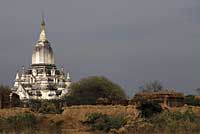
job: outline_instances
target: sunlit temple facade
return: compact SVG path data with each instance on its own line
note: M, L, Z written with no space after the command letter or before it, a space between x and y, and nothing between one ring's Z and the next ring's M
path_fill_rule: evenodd
M39 37L39 38L34 48L32 55L32 63L28 69L27 69L23 66L20 72L17 72L15 80L14 85L12 88L12 92L10 95L12 98L12 95L18 95L20 100L37 99L57 99L68 93L68 90L71 83L71 79L68 71L66 74L64 70L62 67L59 71L57 68L54 61L54 55L50 43L47 38L45 28L45 22L43 18L42 20L41 27L41 31Z

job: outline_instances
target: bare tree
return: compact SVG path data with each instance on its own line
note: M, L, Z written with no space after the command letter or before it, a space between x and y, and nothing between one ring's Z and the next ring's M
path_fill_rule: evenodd
M152 82L148 82L144 83L144 85L140 87L140 91L141 90L144 92L157 92L163 90L163 87L161 83L162 82L156 81Z

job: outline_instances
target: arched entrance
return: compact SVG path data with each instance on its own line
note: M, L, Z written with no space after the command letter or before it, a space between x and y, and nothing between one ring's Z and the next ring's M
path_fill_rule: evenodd
M11 93L10 96L10 107L16 107L20 106L20 99L19 95L18 95L15 93Z

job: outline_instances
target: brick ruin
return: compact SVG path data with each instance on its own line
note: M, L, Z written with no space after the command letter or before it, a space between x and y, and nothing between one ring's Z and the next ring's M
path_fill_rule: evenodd
M136 105L140 103L140 102L145 100L148 101L153 101L158 103L162 105L162 106L171 107L180 107L184 105L184 94L179 92L177 92L173 90L162 90L164 91L152 92L142 92L136 93L132 101L132 103L136 104Z

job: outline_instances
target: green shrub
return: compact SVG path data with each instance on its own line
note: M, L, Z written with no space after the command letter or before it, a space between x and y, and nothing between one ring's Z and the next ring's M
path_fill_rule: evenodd
M17 115L4 118L0 118L0 133L11 133L16 134L14 133L25 134L41 134L50 133L61 134L62 129L61 127L63 123L63 120L56 120L58 121L50 120L50 121L46 119L46 118L44 115L36 116L34 114L30 113L19 113L21 114L17 114Z
M38 123L36 116L34 114L30 113L24 113L22 114L18 114L14 116L12 116L5 118L1 118L0 121L0 130L3 132L9 132L7 133L13 132L17 132L15 133L20 132L26 130L34 130L36 127L37 121Z
M34 115L30 113L25 113L23 114L19 114L15 116L8 117L6 120L7 120L8 124L12 125L13 127L17 127L18 129L18 125L20 127L25 127L25 128L29 127L33 127L34 126L36 122L36 118L35 115Z
M195 106L200 106L200 100L195 99L195 96L193 95L189 95L185 97L185 104Z
M127 122L125 115L108 116L108 115L100 113L94 113L87 115L87 118L85 122L84 123L90 126L92 130L97 130L107 132L112 129L117 129L117 130L126 124Z
M47 100L43 100L41 104L41 106L38 111L39 113L48 114L59 114L63 112L62 106L61 108L58 103L59 102L55 102Z
M129 120L125 128L128 133L132 134L138 134L142 133L144 134L149 133L154 134L154 133L158 134L160 133L169 134L173 133L174 134L184 134L195 133L195 134L200 132L200 125L199 127L200 121L200 117L195 114L192 110L191 108L190 108L183 112L175 111L164 111L158 114L154 114L154 115L148 118L138 118Z
M188 111L182 112L173 112L165 111L160 114L157 115L153 117L151 117L149 121L153 124L154 128L155 131L159 131L161 130L167 132L173 133L188 132L195 132L200 131L200 128L198 124L200 123L200 118L196 116L196 114L190 109L186 110Z
M41 106L41 102L42 104L41 100L30 99L32 100L28 100L28 107L31 108L32 111L38 111Z
M62 128L61 127L64 121L62 120L55 121L51 120L50 120L48 124L48 131L49 131L54 134L61 134L62 132Z
M32 110L40 113L47 114L59 114L63 112L62 105L62 104L61 100L29 100L28 104L31 109Z
M137 109L141 111L140 112L141 117L147 118L151 117L155 114L161 113L163 110L161 106L157 103L152 101L140 101L142 102L138 105L140 106L137 106Z

